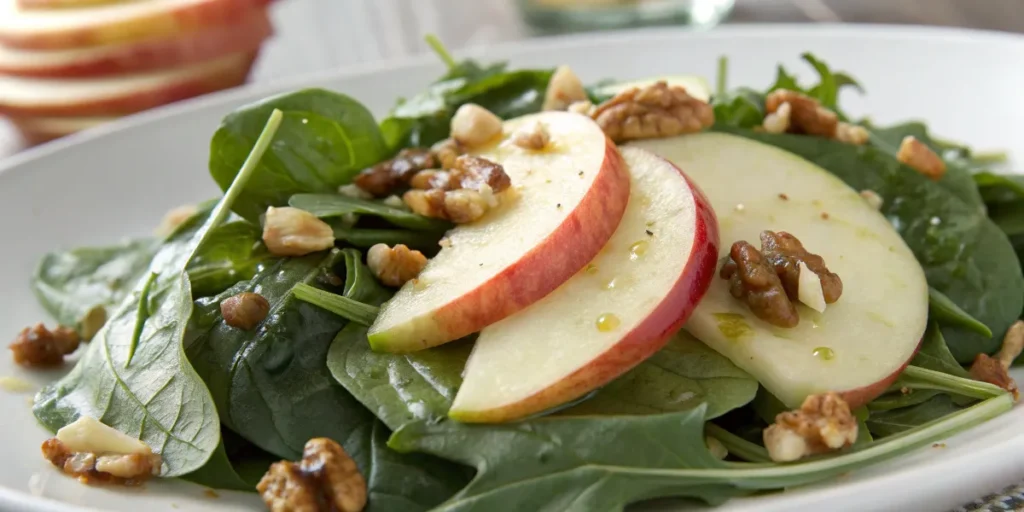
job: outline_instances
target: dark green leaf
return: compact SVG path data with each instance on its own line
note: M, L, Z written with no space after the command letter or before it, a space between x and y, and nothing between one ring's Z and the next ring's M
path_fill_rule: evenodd
M236 221L214 228L189 264L188 271L193 287L194 298L216 295L239 281L251 278L255 273L259 265L270 259L271 255L262 242L262 233L260 227L245 221Z
M331 312L341 317L364 326L370 326L376 318L379 312L379 308L353 300L341 295L321 290L304 283L297 283L292 290L292 294L298 299Z
M941 331L933 320L929 325L922 340L921 345L911 364L915 366L941 372L960 377L969 378L969 375L951 354Z
M721 96L715 96L712 101L714 109L716 123L728 126L744 128L751 128L761 125L765 116L764 103L764 95L751 89L745 88L740 88L734 91Z
M906 392L902 389L886 393L872 401L867 406L870 411L886 411L908 407L922 403L942 393L941 391L924 389L920 390L905 388Z
M380 243L392 246L399 244L403 244L413 249L424 251L428 256L439 249L438 243L443 236L444 232L434 232L394 229L378 229L350 227L343 222L331 222L335 238L358 248L368 248Z
M798 83L795 76L789 74L787 70L782 65L778 65L775 82L769 87L768 92L781 89L786 90L801 91L802 93L803 90Z
M829 109L836 110L838 101L838 87L834 76L829 66L809 53L804 53L801 57L815 69L819 76L819 83L809 90L809 95L819 100L822 105Z
M796 135L775 135L717 127L721 131L733 133L785 149L818 165L834 174L856 190L873 190L885 199L882 211L912 250L924 269L930 285L947 296L964 311L991 328L996 337L987 338L968 330L950 326L942 328L951 352L962 363L971 362L977 353L995 351L1008 327L1019 317L1024 306L1024 279L1019 261L1005 234L975 206L964 202L948 190L902 165L891 156L873 147L853 146L834 141Z
M989 216L1003 232L1010 236L1015 236L1024 235L1024 200L1012 203L998 203L989 205Z
M306 89L275 96L240 108L224 118L211 143L210 172L215 181L224 189L230 184L242 162L251 149L272 110L279 109L284 112L284 119L272 147L262 160L258 169L234 207L234 212L255 223L269 206L284 206L292 195L299 193L318 193L335 192L340 184L348 183L360 170L386 158L387 150L378 126L369 111L358 102L342 94L320 89Z
M964 409L954 404L950 396L945 394L939 394L919 404L908 407L886 411L873 412L867 421L868 427L873 434L880 437L888 436L911 429Z
M973 177L986 204L1010 203L1018 201L1024 200L1024 175L1012 175L998 174L982 171L974 174Z
M298 194L291 197L288 202L290 206L307 211L318 217L324 218L339 217L350 214L357 214L378 217L387 221L392 224L413 230L441 232L451 228L452 224L446 221L425 217L400 208L395 208L376 201L355 198L338 194Z
M930 318L944 325L949 325L961 327L991 339L992 335L991 330L984 324L979 321L963 310L942 293L929 286L929 308ZM945 341L941 343L945 348Z

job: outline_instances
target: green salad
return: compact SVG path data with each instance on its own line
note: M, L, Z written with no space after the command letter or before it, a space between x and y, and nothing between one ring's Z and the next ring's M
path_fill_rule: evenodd
M1024 176L1002 173L1003 158L936 137L919 121L883 127L843 112L840 92L866 92L856 79L805 53L818 83L804 84L780 65L775 82L764 88L731 87L723 57L715 87L689 75L583 85L567 67L513 70L504 63L459 62L431 38L447 70L421 93L398 101L384 120L342 92L308 88L267 98L227 114L210 141L209 169L224 196L170 212L158 235L113 245L56 251L43 257L30 286L60 327L26 329L11 348L25 366L56 365L77 349L74 368L35 396L34 416L57 436L43 445L43 454L62 470L88 483L138 483L149 477L180 478L212 488L259 493L271 510L406 511L611 511L654 498L692 499L710 504L826 480L913 451L1007 412L1016 401L1016 385L1006 372L1024 344Z

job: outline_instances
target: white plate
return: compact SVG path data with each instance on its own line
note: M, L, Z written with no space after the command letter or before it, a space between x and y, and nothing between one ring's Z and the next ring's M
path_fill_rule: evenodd
M511 59L513 67L572 65L588 82L608 77L626 79L661 74L698 73L712 78L718 55L730 55L730 84L762 87L769 84L780 61L809 79L810 72L799 60L800 52L811 51L835 67L851 72L868 88L868 97L845 96L843 105L856 114L870 114L878 123L925 117L936 133L984 148L1008 148L1017 164L1024 158L1024 147L1019 128L1024 122L1024 66L1024 38L1001 34L939 29L869 26L774 26L724 27L704 34L665 30L564 38L507 45L474 52L474 56L490 59ZM406 63L367 67L356 73L330 73L272 86L255 86L210 96L176 107L155 111L44 146L0 162L0 245L5 253L0 271L3 311L0 315L0 335L12 337L21 327L47 318L32 296L26 283L40 255L53 248L113 242L127 235L147 234L169 207L215 196L219 192L206 173L208 142L221 117L235 107L277 91L316 85L347 92L382 114L398 96L414 93L441 73L441 65L430 55ZM930 448L831 482L763 497L733 500L718 510L945 510L1024 478L1024 407L947 441L944 448ZM0 392L0 438L4 443L0 473L0 509L37 511L94 509L155 512L178 510L260 510L256 496L226 493L211 499L198 486L164 480L130 492L83 486L59 474L40 457L39 446L48 434L36 424L29 408L30 395ZM27 379L40 386L54 377L16 369L7 355L0 355L0 375Z

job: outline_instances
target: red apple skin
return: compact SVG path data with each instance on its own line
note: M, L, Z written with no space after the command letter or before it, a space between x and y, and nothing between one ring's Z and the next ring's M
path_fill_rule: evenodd
M847 403L851 409L855 409L865 405L884 393L899 377L914 358L920 348L920 341L918 346L913 352L906 362L905 362L891 374L883 379L869 385L863 386L859 388L839 392L842 397Z
M547 295L580 270L598 253L617 228L629 199L630 183L627 167L613 142L606 138L606 150L600 174L579 204L554 232L515 263L472 291L454 300L434 313L434 321L452 340L464 337L513 314Z
M105 26L90 26L61 31L30 33L0 32L0 44L15 48L44 50L78 48L151 39L165 39L212 26L229 24L239 19L239 15L255 9L264 9L272 0L208 0L200 3L157 12Z
M696 184L680 170L681 174L693 192L696 215L696 227L692 249L685 266L670 291L644 320L598 357L554 385L517 402L476 414L460 411L457 421L475 423L481 422L492 423L514 421L574 400L612 381L633 368L663 348L672 335L680 330L710 286L715 274L720 243L717 219L710 202Z
M253 62L257 56L255 52L240 65L221 70L215 73L171 84L161 88L136 92L122 96L106 98L89 103L54 105L34 105L30 106L4 105L0 99L0 114L15 117L48 117L113 116L127 115L209 93L237 86L245 82Z
M259 48L262 42L273 34L273 28L265 10L255 10L242 20L228 25L212 27L174 38L144 41L113 46L108 49L97 48L96 53L71 62L47 64L5 64L0 61L0 74L38 78L82 78L143 72L189 65L235 53L254 51Z

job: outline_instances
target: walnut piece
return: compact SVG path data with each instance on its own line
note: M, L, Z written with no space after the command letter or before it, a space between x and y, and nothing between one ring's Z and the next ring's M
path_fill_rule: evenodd
M510 187L511 183L510 177L505 173L503 166L493 161L481 157L469 155L462 155L456 159L450 173L450 179L456 183L455 189L470 189L481 191L484 186L488 186L495 193L503 192Z
M220 305L222 315L227 325L247 331L251 330L264 320L269 312L270 305L266 298L257 293L249 292L243 292L223 300Z
M410 181L410 186L415 189L426 190L435 189L449 190L452 186L451 174L447 171L430 169L418 172Z
M588 96L580 78L573 72L569 66L563 65L556 68L549 81L545 94L542 110L565 110L575 102L587 100Z
M114 484L130 486L137 485L159 472L162 463L160 455L151 453L113 454L98 454L90 452L73 452L63 442L56 438L50 438L41 445L42 455L52 464L68 475L76 478L84 484Z
M762 125L765 132L776 134L786 133L790 127L792 109L790 103L784 102L773 112L766 115Z
M788 129L789 133L798 133L827 138L835 138L838 124L838 116L830 110L820 105L817 100L797 91L778 89L768 94L765 99L766 112L770 115L779 111L783 105L788 104L789 116Z
M15 362L20 365L28 367L50 367L62 364L65 356L74 352L80 344L80 337L74 330L63 326L58 326L52 331L46 328L44 324L40 323L32 327L23 329L9 346Z
M167 237L173 234L179 227L198 213L198 205L194 204L186 204L174 208L166 212L155 232L159 237Z
M480 147L497 139L502 134L502 120L497 116L485 108L472 103L465 103L457 109L451 120L451 135L453 139L463 146L469 149Z
M468 223L479 219L499 203L496 195L509 189L511 185L510 179L500 164L481 157L469 155L461 155L456 158L450 170L442 177L439 173L433 172L422 179L416 179L417 185L443 185L424 190L418 187L403 194L403 201L413 212L424 216L445 219L457 223Z
M831 304L837 301L842 293L842 282L839 276L829 271L821 257L806 250L796 236L783 232L776 233L768 230L761 232L761 250L759 251L746 241L738 241L731 247L729 260L720 271L720 277L730 281L730 292L735 298L745 301L757 317L779 327L795 327L799 322L799 315L793 303L799 299L800 263L818 276L825 302Z
M912 136L908 135L902 141L897 154L897 160L902 163L912 168L919 173L933 180L937 181L942 178L946 170L946 165L942 158L933 151L925 144Z
M523 128L513 134L512 143L521 148L530 151L539 151L545 149L550 142L550 134L546 125L540 122L536 122L529 126Z
M427 263L427 258L419 251L410 249L406 246L401 244L391 247L383 243L372 246L367 253L367 265L382 284L393 287L399 287L418 276Z
M714 111L710 105L689 95L682 86L670 86L664 81L660 81L642 88L632 88L622 92L598 106L591 115L613 142L668 137L684 134L700 132L714 123Z
M437 143L430 149L433 151L437 161L441 168L445 170L450 169L454 167L455 161L458 157L466 153L466 149L454 139L450 138Z
M279 256L300 256L332 248L335 241L333 230L328 224L307 211L291 207L285 207L279 208L269 207L265 216L265 223L262 237L270 253Z
M874 191L869 189L865 189L860 192L860 196L873 208L880 211L884 204L884 200L878 193Z
M1009 376L1008 371L1011 365L1024 349L1024 321L1018 320L1010 328L1004 337L1000 351L993 357L983 354L978 354L970 368L970 374L974 379L986 382L1000 387L1012 393L1015 400L1019 400L1019 391L1016 382Z
M364 509L367 501L366 483L356 464L337 442L325 438L315 438L307 442L300 462L281 461L272 465L256 487L271 512L319 512L326 509L335 512L358 512Z
M849 144L856 145L864 145L869 141L870 135L867 129L861 126L844 122L839 122L836 131L836 140Z
M779 462L791 462L809 455L828 452L852 445L856 441L858 430L857 422L848 405L838 393L831 392L823 394L813 395L806 398L800 409L781 413L776 416L775 422L763 431L764 443L772 460Z
M355 178L354 182L359 188L375 197L385 197L393 193L407 184L415 174L423 170L437 167L438 162L433 151L421 148L410 148L401 150L393 159L384 161L364 170Z
M487 199L494 196L489 192L486 196L485 193L470 189L458 189L452 191L446 192L444 196L444 211L446 218L457 224L469 223L482 218L491 207L491 202Z

